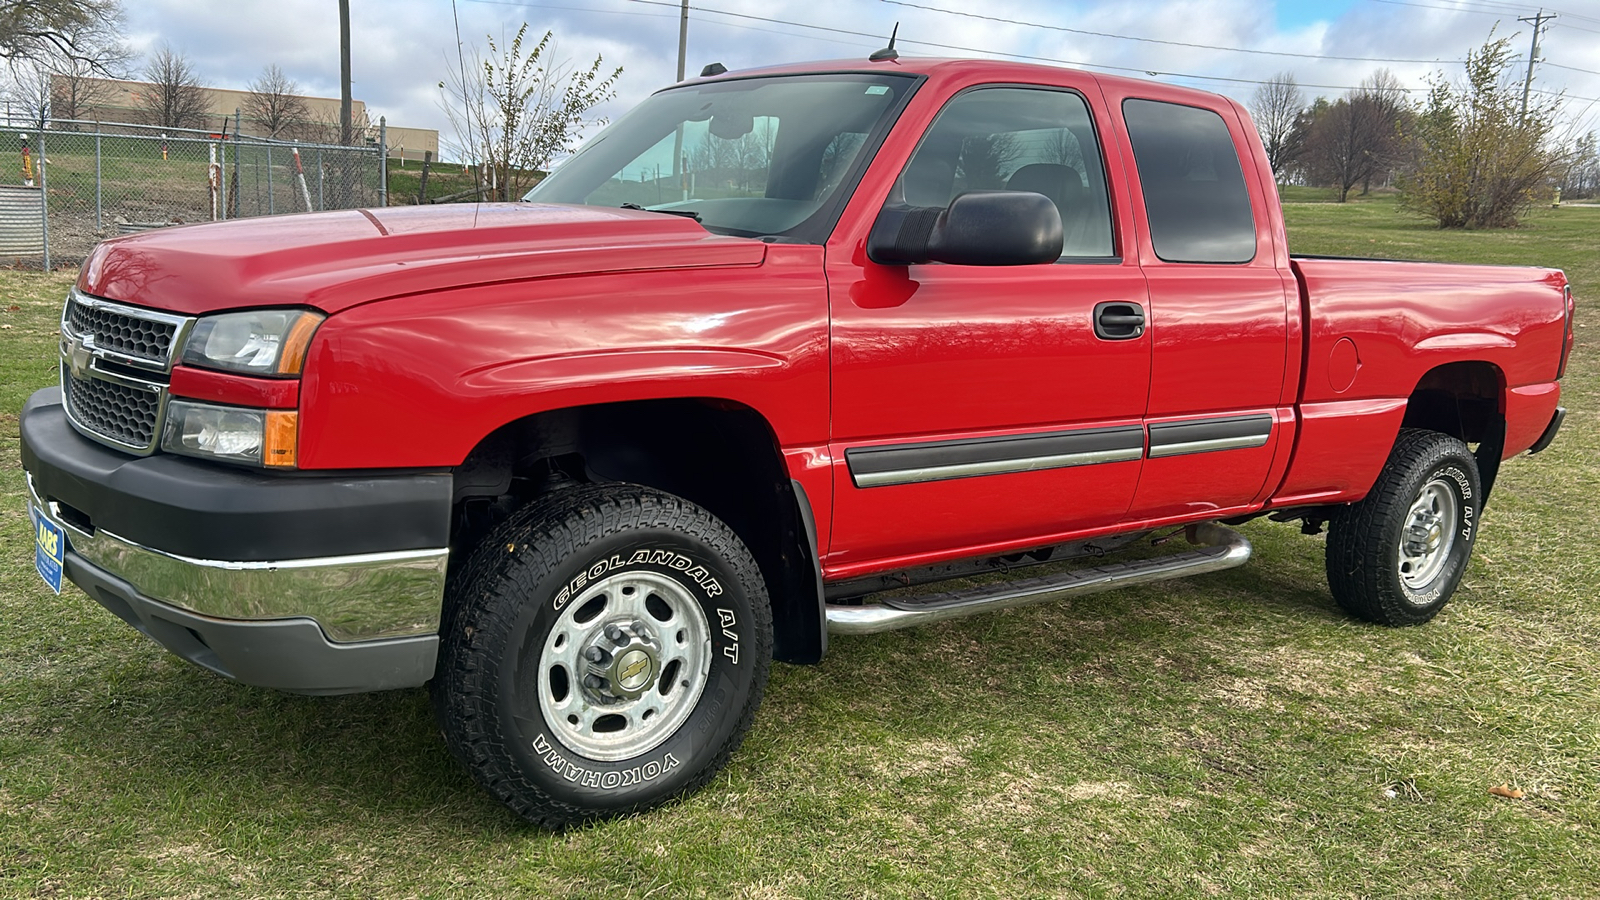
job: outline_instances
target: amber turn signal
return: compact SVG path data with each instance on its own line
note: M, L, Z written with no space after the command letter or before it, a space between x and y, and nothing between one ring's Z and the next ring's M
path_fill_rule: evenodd
M278 373L284 375L297 375L302 371L311 339L324 317L317 314L307 313L299 316L285 336L279 354Z
M297 435L297 411L267 411L265 422L262 461L263 465L269 467L294 467L296 463Z

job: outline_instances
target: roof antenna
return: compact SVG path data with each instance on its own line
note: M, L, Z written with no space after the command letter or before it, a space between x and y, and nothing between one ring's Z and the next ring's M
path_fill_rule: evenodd
M899 58L899 54L894 45L896 40L898 29L898 22L895 23L888 46L872 53L869 57L869 61L892 61Z

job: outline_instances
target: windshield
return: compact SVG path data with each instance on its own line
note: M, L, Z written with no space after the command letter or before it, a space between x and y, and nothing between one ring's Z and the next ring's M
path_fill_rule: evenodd
M525 196L525 200L619 207L628 206L694 216L711 231L751 236L785 234L847 194L863 149L878 133L916 79L897 75L831 74L742 79L694 84L657 93L600 134Z

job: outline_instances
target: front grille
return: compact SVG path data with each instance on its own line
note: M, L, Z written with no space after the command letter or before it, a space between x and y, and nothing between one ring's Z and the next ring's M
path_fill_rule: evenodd
M81 302L75 294L68 299L65 320L71 334L89 338L95 347L125 356L166 366L179 325L176 319L156 320L88 302Z
M132 448L147 449L153 446L161 401L159 393L95 378L79 379L63 366L62 383L68 412L74 421L100 436Z

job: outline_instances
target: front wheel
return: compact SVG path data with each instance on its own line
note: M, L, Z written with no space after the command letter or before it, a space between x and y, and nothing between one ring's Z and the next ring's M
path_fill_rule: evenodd
M1390 626L1419 625L1432 619L1447 602L1463 576L1475 539L1482 506L1482 491L1475 457L1462 441L1439 432L1405 428L1369 496L1343 510L1331 520L1326 552L1327 577L1334 597L1344 610L1362 619Z
M439 670L430 688L446 742L484 788L526 819L550 828L643 809L703 785L724 765L748 728L764 689L771 657L771 615L759 568L738 536L710 513L680 498L631 484L576 486L548 495L514 514L480 542L454 586L442 630Z

